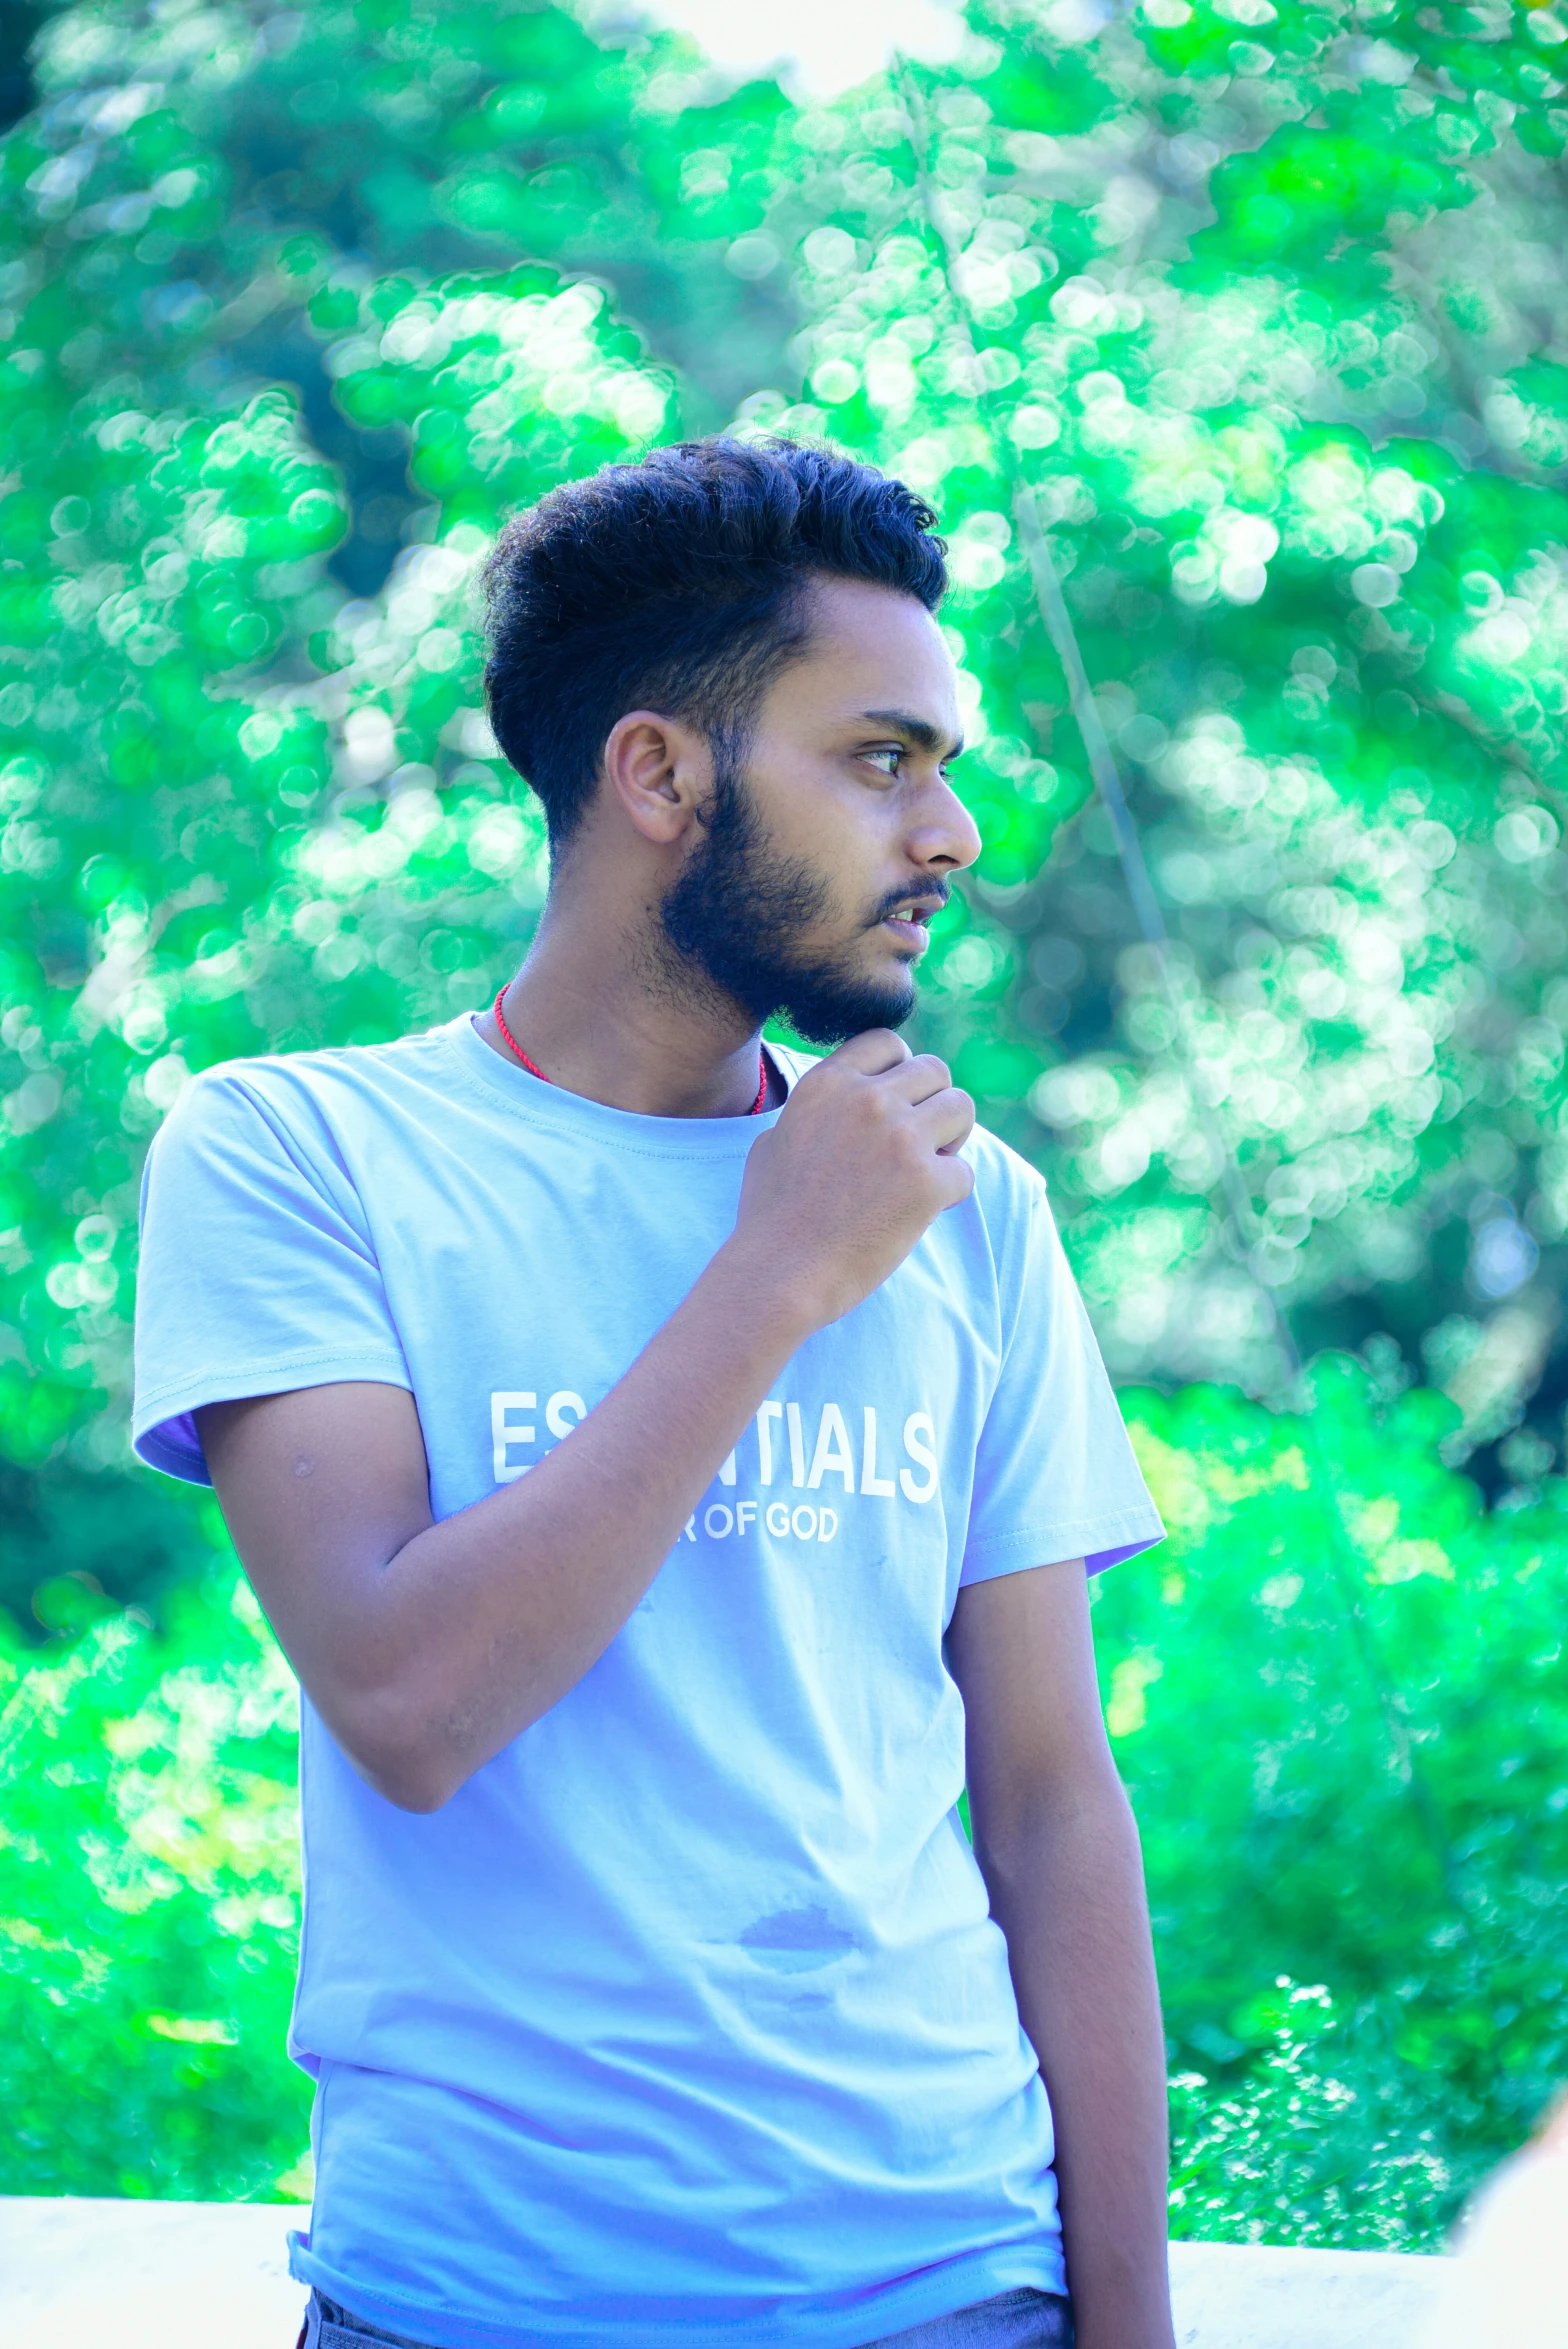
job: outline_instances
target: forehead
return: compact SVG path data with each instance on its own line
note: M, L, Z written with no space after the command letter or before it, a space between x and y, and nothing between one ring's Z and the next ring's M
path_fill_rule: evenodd
M823 578L812 582L809 607L810 639L802 655L776 681L774 693L784 705L809 703L819 716L852 715L872 709L901 709L916 714L955 736L960 732L954 662L936 620L915 597L865 582Z

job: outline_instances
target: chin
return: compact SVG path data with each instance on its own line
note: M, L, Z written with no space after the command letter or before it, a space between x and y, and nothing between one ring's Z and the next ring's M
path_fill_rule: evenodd
M878 978L818 977L806 985L791 990L790 998L777 1005L778 1012L796 1033L809 1043L831 1047L867 1030L882 1027L897 1029L909 1018L915 1006L916 992L912 974L903 971Z

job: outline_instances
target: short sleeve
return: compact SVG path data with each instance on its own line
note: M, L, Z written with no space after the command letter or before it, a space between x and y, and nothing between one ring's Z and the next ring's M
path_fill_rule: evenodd
M1165 1530L1146 1488L1039 1177L1015 1160L1018 1180L1008 1204L1021 1229L999 1253L999 1275L1004 1285L1004 1352L998 1383L981 1433L961 1581L964 1585L1083 1555L1092 1574L1162 1540Z
M155 1140L144 1175L135 1340L134 1446L145 1463L189 1482L211 1483L192 1414L205 1404L355 1379L412 1387L359 1200L317 1119L274 1097L239 1065L197 1078L186 1090Z

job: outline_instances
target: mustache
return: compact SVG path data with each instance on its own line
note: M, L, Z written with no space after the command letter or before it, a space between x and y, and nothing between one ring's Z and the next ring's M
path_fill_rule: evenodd
M907 884L888 893L871 914L865 927L873 930L902 904L912 899L930 906L929 919L947 907L951 894L951 882L939 876L916 884Z

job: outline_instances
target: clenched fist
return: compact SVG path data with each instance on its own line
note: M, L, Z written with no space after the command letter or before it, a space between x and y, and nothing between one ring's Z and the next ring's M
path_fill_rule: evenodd
M915 1056L894 1032L878 1028L858 1035L808 1071L795 1087L776 1127L760 1136L749 1154L732 1248L756 1249L774 1279L786 1281L813 1328L829 1324L853 1308L901 1263L939 1213L969 1197L973 1171L958 1154L974 1126L974 1103L952 1084L947 1066L933 1054Z

